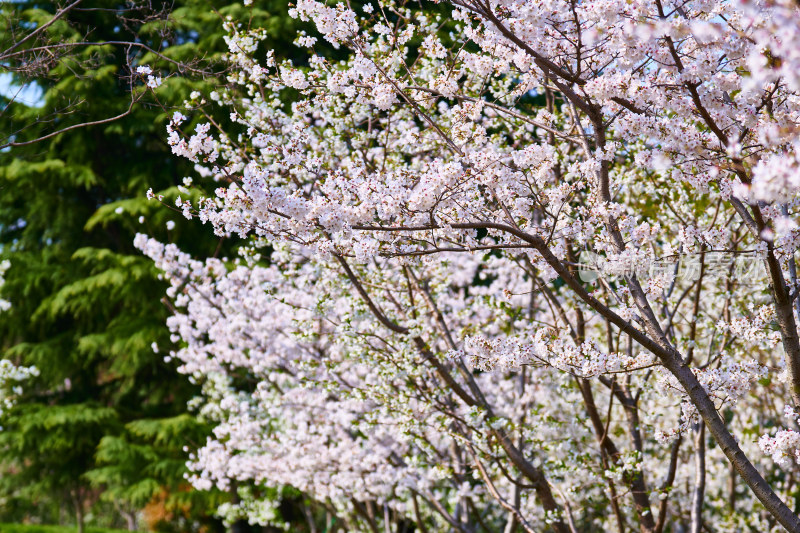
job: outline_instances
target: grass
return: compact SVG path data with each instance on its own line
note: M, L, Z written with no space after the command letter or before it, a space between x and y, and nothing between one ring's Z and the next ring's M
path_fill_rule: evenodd
M0 533L77 533L77 527L73 526L28 525L16 524L0 524ZM124 530L89 527L87 527L84 533L130 533Z

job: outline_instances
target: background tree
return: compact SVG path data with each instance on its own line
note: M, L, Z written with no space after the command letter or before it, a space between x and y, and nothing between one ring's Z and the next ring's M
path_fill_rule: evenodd
M146 204L144 193L149 186L173 199L192 166L172 157L163 135L168 116L197 88L207 92L219 82L219 53L225 49L221 20L230 14L270 29L278 46L290 25L283 13L203 1L58 3L34 0L2 3L0 70L12 74L15 86L31 84L42 91L41 100L30 106L18 100L14 86L6 87L0 101L0 254L13 260L2 295L15 303L0 322L3 356L20 365L35 365L41 372L4 417L0 437L0 520L29 519L51 522L75 521L136 527L136 514L146 504L160 500L172 513L174 526L183 531L209 521L221 495L191 493L183 478L186 450L204 442L207 426L187 411L187 404L197 392L153 346L170 346L161 282L154 268L131 246L135 232L144 230L180 242L202 256L230 251L225 242L196 229L178 214ZM148 76L136 70L145 64L164 81L156 89L147 86Z

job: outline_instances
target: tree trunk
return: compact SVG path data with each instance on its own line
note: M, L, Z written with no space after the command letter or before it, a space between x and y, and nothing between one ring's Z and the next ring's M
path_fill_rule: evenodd
M75 505L75 512L76 516L77 528L78 533L84 533L85 529L84 519L84 515L83 502L78 492L74 497Z
M122 514L126 522L126 526L128 531L137 531L137 523L136 516L135 512L124 512Z
M691 516L691 533L700 533L702 529L702 510L704 498L706 468L705 461L705 426L702 422L698 422L693 429L695 436L695 482L692 505Z

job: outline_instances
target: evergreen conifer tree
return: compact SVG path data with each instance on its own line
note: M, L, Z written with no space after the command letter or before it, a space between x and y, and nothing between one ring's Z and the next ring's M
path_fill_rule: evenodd
M164 128L168 117L196 88L208 93L221 78L210 74L225 49L221 19L231 13L241 20L243 11L278 40L293 38L283 6L276 2L273 10L194 0L158 5L99 0L58 15L60 6L50 1L24 0L3 4L0 50L26 51L43 44L53 46L49 60L43 52L6 56L0 68L14 73L16 84L31 83L42 91L41 100L30 105L14 99L8 86L0 100L0 143L16 143L0 151L0 257L13 259L2 296L15 303L0 322L1 356L41 370L11 410L5 412L0 437L0 520L31 519L42 521L136 526L136 512L155 502L171 512L173 527L187 532L207 518L223 495L191 492L184 479L186 451L205 439L206 425L185 410L187 403L196 393L195 387L152 347L170 345L162 296L165 289L150 261L132 247L135 232L144 232L179 243L199 255L230 252L228 243L208 238L208 232L144 197L150 186L169 201L180 194L177 187L192 170L169 152ZM134 67L148 65L164 82L153 91ZM14 44L25 32L48 24L43 39ZM72 126L80 126L31 144L24 144ZM102 44L125 41L139 45ZM60 46L80 42L100 44Z

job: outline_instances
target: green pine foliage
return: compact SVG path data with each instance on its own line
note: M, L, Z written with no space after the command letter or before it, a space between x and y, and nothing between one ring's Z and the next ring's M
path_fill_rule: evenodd
M208 429L193 416L184 413L173 417L156 419L138 419L127 424L124 432L117 434L106 434L100 441L96 456L97 466L85 476L96 485L108 487L101 497L109 501L128 501L135 507L143 507L172 480L181 479L186 470L185 465L186 457L182 450L184 446L196 447L204 440ZM188 483L180 490L175 490L167 495L167 506L173 508L189 508L204 504L209 495L190 490Z
M14 305L0 320L0 357L38 367L40 375L26 384L16 406L5 413L0 434L0 520L84 524L114 527L129 525L135 513L154 501L163 501L174 523L162 527L189 531L203 526L220 527L211 515L226 494L191 492L185 479L187 451L202 444L209 428L185 409L197 390L163 356L171 345L165 322L168 312L161 301L165 288L152 264L132 247L133 235L139 231L177 244L198 256L232 252L232 243L214 238L208 230L144 196L150 186L171 202L183 177L193 173L190 165L169 153L165 130L167 118L196 89L208 94L223 78L212 74L225 47L221 21L229 13L241 18L244 13L273 36L271 47L295 38L291 20L285 16L286 4L274 0L261 7L226 6L222 1L186 0L154 6L173 9L169 16L148 17L147 2L94 1L90 9L76 9L46 29L48 43L138 41L161 53L166 59L134 47L98 45L63 48L26 70L16 70L16 83L32 83L43 91L41 101L32 107L0 95L0 141L26 142L73 125L125 115L111 122L76 128L43 141L0 151L0 259L11 259L2 296ZM53 1L19 0L0 4L0 51L16 37L50 20L58 8ZM165 83L152 94L130 70L145 63L163 75ZM22 68L26 56L19 56L4 67Z
M60 526L31 525L13 524L0 524L0 533L75 533L77 529L68 527ZM86 529L86 533L122 533L127 530L90 527Z

